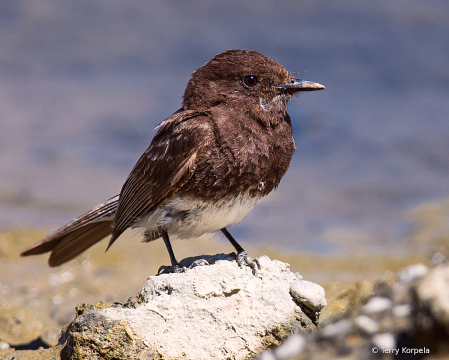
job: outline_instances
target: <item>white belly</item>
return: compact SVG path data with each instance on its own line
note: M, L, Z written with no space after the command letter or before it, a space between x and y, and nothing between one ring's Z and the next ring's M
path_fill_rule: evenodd
M152 213L143 219L136 223L134 227L142 227L150 233L162 227L166 229L170 237L175 237L183 239L198 237L206 233L210 233L215 232L231 224L241 221L244 217L254 206L258 202L260 198L251 198L247 196L236 197L222 200L214 204L195 199L174 197L164 204L159 207Z

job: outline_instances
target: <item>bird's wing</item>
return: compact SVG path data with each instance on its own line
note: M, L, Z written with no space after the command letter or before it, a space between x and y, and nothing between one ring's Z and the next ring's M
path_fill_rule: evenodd
M195 169L198 157L211 141L213 131L206 114L195 111L180 111L165 120L158 126L158 130L149 147L143 154L134 167L122 188L120 195L111 239L108 247L129 227L152 211L172 195L189 180Z

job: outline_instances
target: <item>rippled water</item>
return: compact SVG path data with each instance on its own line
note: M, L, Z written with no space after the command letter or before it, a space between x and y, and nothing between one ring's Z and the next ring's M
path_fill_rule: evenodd
M210 1L162 2L135 1L131 2L36 0L32 2L9 0L0 4L0 227L4 229L27 226L53 229L117 193L135 162L151 141L154 127L179 107L183 90L191 72L221 51L233 48L253 49L265 53L302 78L324 84L327 91L303 94L290 104L297 148L291 168L277 191L264 201L238 225L230 229L243 242L277 243L291 248L321 252L357 245L368 251L399 243L409 228L402 213L410 207L430 199L438 199L449 195L449 71L449 3L445 1L372 1L368 3L349 1L229 1L218 4Z

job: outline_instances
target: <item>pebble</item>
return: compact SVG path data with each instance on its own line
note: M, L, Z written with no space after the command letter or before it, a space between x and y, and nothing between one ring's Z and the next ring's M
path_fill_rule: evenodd
M390 309L392 306L392 300L386 298L378 297L373 297L362 307L361 311L365 314L373 314L383 312Z
M412 281L420 278L427 274L428 270L429 270L427 266L423 264L416 264L407 267L397 273L397 276L400 282L405 283L410 282Z
M278 360L288 359L302 352L306 345L306 341L304 337L298 334L294 334L288 338L285 342L274 350L274 354Z
M315 283L309 281L303 280L297 280L290 285L290 291L294 298L308 308L313 311L319 311L327 305L325 297L325 292L323 288L319 285Z
M396 317L403 317L407 316L411 314L412 308L410 304L401 304L403 305L398 305L393 308L393 315Z
M271 350L265 350L258 354L259 355L255 358L258 360L277 360L276 356L275 356Z
M359 329L368 334L372 334L376 333L379 329L379 327L378 323L374 320L364 315L360 315L354 320L355 324Z
M389 333L381 333L383 334L378 334L374 335L372 339L372 343L375 347L379 348L390 349L396 348L396 341L393 335Z
M341 320L334 323L324 326L321 331L321 336L322 336L326 338L332 338L338 336L343 336L351 329L352 325L352 324L350 320Z

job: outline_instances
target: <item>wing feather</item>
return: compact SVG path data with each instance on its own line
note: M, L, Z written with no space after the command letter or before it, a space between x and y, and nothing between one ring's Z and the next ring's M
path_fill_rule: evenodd
M198 157L209 143L212 136L212 127L209 123L209 119L207 114L195 111L182 111L174 114L159 125L158 130L149 147L140 158L131 172L121 190L111 239L108 247L129 227L137 221L150 213L180 189L190 178L195 170Z

